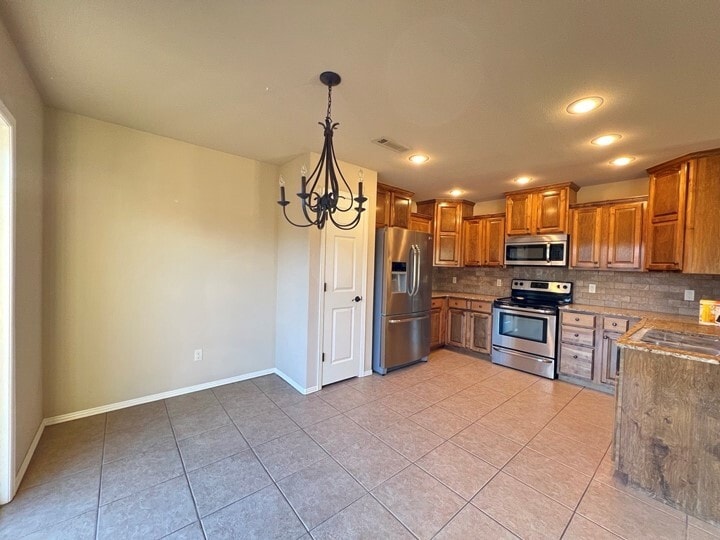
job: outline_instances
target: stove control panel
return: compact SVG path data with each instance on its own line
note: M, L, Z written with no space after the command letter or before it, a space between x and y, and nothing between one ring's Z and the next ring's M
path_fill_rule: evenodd
M565 295L572 293L573 282L563 282L536 280L513 279L511 286L512 291L531 291Z

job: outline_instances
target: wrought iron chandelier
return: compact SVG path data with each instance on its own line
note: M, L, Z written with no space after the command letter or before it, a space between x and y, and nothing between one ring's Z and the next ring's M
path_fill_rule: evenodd
M328 220L341 230L348 230L357 226L364 211L363 205L368 199L363 196L363 174L361 169L358 174L358 195L354 196L338 165L333 145L333 133L339 124L331 121L331 99L332 87L340 84L342 78L336 73L330 71L321 73L319 80L328 87L328 103L325 121L318 123L324 128L324 143L319 161L308 178L305 165L301 170L301 192L297 193L306 223L295 223L288 217L286 209L290 202L286 200L284 178L280 176L280 197L279 204L287 221L297 227L306 227L315 226L319 229L323 228ZM355 212L354 217L347 223L336 221L336 213ZM358 205L353 207L353 201Z

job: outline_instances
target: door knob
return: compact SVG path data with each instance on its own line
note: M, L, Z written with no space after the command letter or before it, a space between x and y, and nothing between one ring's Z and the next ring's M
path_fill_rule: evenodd
M357 296L355 297L353 297L355 298L351 300L354 302L359 302L363 299L362 298L361 296Z

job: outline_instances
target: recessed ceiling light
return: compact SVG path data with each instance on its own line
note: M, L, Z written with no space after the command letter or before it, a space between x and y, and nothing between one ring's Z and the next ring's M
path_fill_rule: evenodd
M609 163L616 166L623 166L627 165L636 159L635 157L631 156L621 156L610 161Z
M422 154L414 154L408 157L408 159L412 162L416 164L421 164L425 163L430 160L429 156Z
M522 185L529 183L532 179L531 177L526 176L522 176L517 178L513 181L516 183Z
M449 194L454 197L458 197L462 195L463 193L463 191L457 188L450 191Z
M618 134L607 134L605 135L599 136L591 140L591 144L598 146L607 146L613 144L623 137Z
M583 114L596 109L602 105L604 101L600 96L592 96L576 100L567 106L566 111L571 114Z

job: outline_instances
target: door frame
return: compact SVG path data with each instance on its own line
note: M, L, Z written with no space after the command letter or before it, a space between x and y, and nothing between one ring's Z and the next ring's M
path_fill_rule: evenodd
M365 212L361 219L365 221L364 226L364 232L361 238L362 242L362 252L361 257L363 261L361 276L361 294L363 301L359 303L360 311L358 315L362 321L359 338L362 344L362 353L358 361L357 376L361 377L365 375L365 360L368 350L366 338L367 334L367 312L368 306L372 299L368 297L368 285L369 257L368 259L370 219L369 212ZM319 255L320 267L318 289L318 313L319 323L317 337L317 370L316 387L319 391L322 387L323 370L322 357L325 334L325 296L324 291L326 262L327 230L333 225L329 223L320 235L320 251Z
M0 302L3 312L0 318L4 327L0 331L0 412L0 477L0 505L10 501L14 495L16 474L15 465L15 345L14 341L15 331L14 307L15 233L15 202L16 125L15 118L0 100L0 129L8 129L7 150L0 148L0 152L6 151L8 156L6 171L0 170L0 189L7 201L0 212L0 218L4 221L0 226L3 236L4 251L0 256Z

